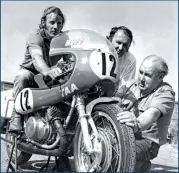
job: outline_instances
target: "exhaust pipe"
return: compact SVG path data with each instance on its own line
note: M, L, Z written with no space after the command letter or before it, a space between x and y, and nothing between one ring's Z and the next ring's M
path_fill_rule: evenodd
M35 154L49 156L55 156L57 157L62 156L66 153L61 149L61 147L51 150L41 149L43 148L37 148L34 144L30 143L26 143L21 141L22 142L18 143L17 148L18 149L27 153L31 154Z
M58 133L60 137L60 139L59 144L60 144L59 148L50 149L37 147L36 145L32 143L28 143L21 141L18 143L17 148L22 151L32 154L36 154L50 156L58 156L56 157L63 156L65 153L65 156L68 152L67 151L67 145L68 147L66 133L64 129L63 128L63 127L60 122L59 119L55 119L57 120L54 120L54 126L55 126Z

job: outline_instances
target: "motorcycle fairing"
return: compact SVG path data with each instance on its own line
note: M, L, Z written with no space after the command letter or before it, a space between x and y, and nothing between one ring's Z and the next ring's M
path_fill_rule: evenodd
M48 106L53 105L72 96L77 93L83 91L96 83L100 80L98 76L95 75L91 69L87 59L85 58L90 56L88 55L91 54L91 51L87 51L83 52L79 51L81 52L78 52L78 55L83 54L83 58L81 59L80 60L77 56L76 59L76 63L74 69L70 78L65 84L61 85L57 85L51 88L45 89L24 88L18 95L15 101L15 108L18 113L22 114L26 114L38 109L42 107L43 106Z
M81 29L73 29L75 30L70 30L60 34L53 38L51 44L50 52L50 56L58 55L60 52L69 50L72 52L76 52L78 58L82 59L83 55L83 53L79 55L78 52L92 51L92 54L90 55L89 62L91 69L101 80L99 80L98 84L103 90L105 92L105 96L111 96L116 90L119 83L120 78L120 74L118 73L119 69L119 63L117 53L111 42L103 36L93 31Z
M119 74L117 73L119 65L117 57L111 44L108 40L98 34L94 32L83 30L73 30L64 33L54 38L51 43L50 55L52 63L57 63L59 57L60 59L62 54L71 54L75 60L75 64L72 73L66 83L60 85L52 86L52 88L46 89L23 89L19 94L16 99L15 104L15 108L18 113L22 114L26 114L35 110L39 109L44 106L48 106L53 105L74 95L80 92L82 92L97 84L104 90L105 96L111 96L116 91L119 80Z

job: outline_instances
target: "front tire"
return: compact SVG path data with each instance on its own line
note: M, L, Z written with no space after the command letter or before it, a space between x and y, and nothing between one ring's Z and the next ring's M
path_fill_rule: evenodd
M132 129L124 125L119 124L117 121L117 114L122 111L117 104L99 104L94 107L92 114L93 119L97 128L99 136L101 143L101 149L100 160L98 166L94 171L97 172L133 172L135 164L135 141ZM89 172L90 169L93 164L93 160L95 163L95 154L90 155L86 152L85 147L83 141L83 136L80 124L78 124L75 135L74 142L74 155L75 167L77 172ZM89 128L90 135L93 135Z

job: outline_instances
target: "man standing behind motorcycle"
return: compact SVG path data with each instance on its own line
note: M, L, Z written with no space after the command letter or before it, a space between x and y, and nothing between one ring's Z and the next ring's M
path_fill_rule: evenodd
M116 95L122 99L121 107L123 107L123 112L119 113L117 118L120 122L125 124L133 128L136 142L136 172L149 172L151 165L150 160L156 157L158 153L160 146L167 142L167 137L168 129L172 115L174 107L175 101L175 94L171 86L167 83L162 80L168 73L168 67L165 61L161 58L155 55L152 55L145 58L141 65L139 69L138 79L129 81L119 89Z
M107 37L111 42L115 48L117 52L118 56L119 63L120 67L118 72L120 75L120 81L119 86L120 86L129 80L135 78L136 68L136 59L133 54L129 52L129 50L130 46L133 41L133 35L131 30L124 26L121 26L117 27L112 27L108 37L107 35Z
M61 74L61 70L59 68L55 68L51 69L50 66L51 66L51 62L49 57L50 43L53 37L60 33L61 32L65 22L65 20L64 16L62 12L59 8L54 6L50 6L44 10L43 14L41 18L41 22L39 26L39 30L38 28L35 33L29 35L26 44L25 56L23 61L21 65L20 66L19 74L15 77L13 90L13 94L14 98L16 98L19 92L23 89L27 87L37 87L37 86L34 80L34 75L38 74L39 73L43 74L45 76L49 76L53 79L60 75ZM19 133L22 129L22 126L21 115L18 114L14 112L14 114L10 123L9 132Z

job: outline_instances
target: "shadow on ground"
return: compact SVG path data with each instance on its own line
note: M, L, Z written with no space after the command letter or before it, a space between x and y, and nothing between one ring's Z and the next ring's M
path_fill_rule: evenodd
M73 160L70 160L70 163L72 167L72 171L70 168L68 169L69 168L65 169L59 162L59 166L58 171L55 163L55 160L51 160L49 163L48 167L47 168L45 167L44 169L40 169L47 163L47 160L32 160L34 161L29 161L25 164L20 166L24 173L25 172L75 172L74 169L74 165Z
M152 164L150 172L178 172L178 167L174 167L168 166L157 164Z
M49 166L48 169L39 170L48 162L45 160L35 160L33 161L29 161L25 164L20 167L22 168L24 172L57 172L56 165L55 162L55 160L53 160L49 162ZM158 164L152 164L152 168L151 168L150 172L178 172L178 168L176 167L167 166ZM68 170L69 169L65 170L63 170L57 171L60 172L75 172L73 160L72 158L70 161L72 167L72 171Z

